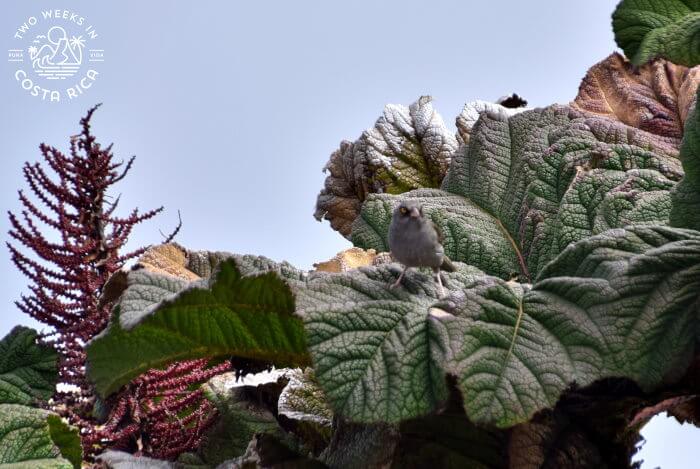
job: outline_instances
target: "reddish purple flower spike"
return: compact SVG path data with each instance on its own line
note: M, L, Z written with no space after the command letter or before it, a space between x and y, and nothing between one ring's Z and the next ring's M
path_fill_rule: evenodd
M146 248L139 249L125 255L118 254L136 224L151 218L161 211L163 207L140 214L136 208L126 220L112 216L118 200L113 203L106 201L107 190L126 175L134 161L132 156L123 171L116 172L124 163L114 163L110 146L103 149L90 132L90 119L98 106L94 106L80 122L83 131L70 139L70 157L50 146L41 143L40 148L44 161L58 177L52 178L40 163L25 163L22 171L31 191L41 204L34 203L20 190L19 197L23 207L20 217L9 211L11 227L9 235L34 254L38 261L21 252L16 246L8 243L13 262L30 280L31 295L23 296L15 303L23 312L54 328L53 343L63 351L67 362L60 368L61 381L81 386L85 370L75 367L84 360L82 345L106 326L109 316L109 306L98 308L98 297L108 277L123 266L124 262L140 255ZM60 241L52 242L43 234L41 224L56 231Z
M89 434L83 437L84 446L110 447L161 459L174 459L182 453L196 449L201 442L205 432L213 423L217 414L216 410L206 398L202 389L196 387L214 376L229 370L231 366L228 361L207 369L207 359L198 359L176 363L163 370L152 370L135 379L114 398L110 414L104 426L95 429Z
M125 219L113 216L120 198L109 203L108 190L128 173L134 161L133 157L126 163L113 161L112 145L102 148L90 131L90 119L98 106L94 106L81 121L81 133L71 138L69 156L45 144L39 146L45 163L55 174L49 175L45 165L24 163L24 177L37 202L33 202L23 191L18 192L23 208L19 215L9 212L11 227L10 236L35 255L31 257L12 244L8 243L14 265L30 279L30 295L23 295L16 303L20 310L53 329L41 338L59 352L59 382L76 385L80 392L56 392L54 409L80 427L85 457L89 459L107 447L113 446L160 458L171 459L198 446L206 429L212 424L216 411L197 386L213 376L229 369L229 362L206 369L207 359L178 362L163 370L151 370L132 382L113 399L107 422L99 426L92 415L95 396L85 374L85 344L108 324L110 304L100 305L99 298L107 279L128 261L141 255L147 247L120 255L134 226L162 212L162 207L143 213L135 209ZM45 237L44 229L55 231L58 236ZM171 241L181 227L180 223L165 242Z

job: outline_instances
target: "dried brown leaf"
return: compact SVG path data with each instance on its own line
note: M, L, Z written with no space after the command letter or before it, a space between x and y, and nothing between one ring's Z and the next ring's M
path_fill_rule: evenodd
M344 272L361 267L373 265L378 253L373 249L366 250L354 247L337 253L331 260L314 264L316 271L332 272L337 273Z
M660 59L637 68L618 53L614 53L589 69L580 86L578 95L571 104L574 108L589 113L614 118L626 124L652 133L679 146L682 137L684 122L695 99L695 92L700 82L700 66L689 68Z
M138 265L147 270L153 272L174 276L184 280L191 281L200 279L199 276L187 268L188 263L187 258L187 251L176 243L169 243L151 247L139 258Z

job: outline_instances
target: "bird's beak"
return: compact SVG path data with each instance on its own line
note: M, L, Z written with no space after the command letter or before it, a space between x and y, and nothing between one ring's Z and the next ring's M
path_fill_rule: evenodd
M413 218L418 218L420 217L420 213L418 208L414 207L410 209L410 217Z

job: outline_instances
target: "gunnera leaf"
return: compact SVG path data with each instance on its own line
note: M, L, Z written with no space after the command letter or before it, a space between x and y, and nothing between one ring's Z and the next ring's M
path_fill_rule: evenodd
M320 221L325 219L330 221L332 228L349 238L353 221L359 213L362 203L370 193L388 193L395 194L422 187L438 187L447 172L451 157L458 146L454 135L446 128L442 119L434 109L429 96L423 96L409 107L391 104L386 106L382 115L371 129L366 130L356 142L342 141L339 149L332 154L324 170L329 173L324 186L318 197L314 216Z
M228 373L211 379L204 387L205 395L215 406L220 414L216 423L206 434L199 451L204 461L213 466L217 465L227 460L242 456L245 452L251 439L257 433L282 433L280 428L271 409L264 404L265 400L263 394L266 387L279 388L275 394L278 395L282 386L276 383L264 384L257 386L240 386L230 387L230 383L235 382L235 373Z
M616 42L633 64L640 65L658 57L663 57L674 63L689 66L700 64L700 49L697 44L700 33L700 4L695 0L621 0L612 16L612 22Z
M294 297L287 282L301 281L303 274L287 264L277 264L267 259L251 256L234 256L217 253L207 256L191 253L190 265L197 262L197 267L206 270L214 265L215 272L210 277L190 282L176 277L141 269L128 272L128 286L117 303L108 328L92 340L87 347L88 372L98 392L104 396L113 392L136 376L150 369L163 366L173 361L202 357L237 357L265 361L277 366L301 366L309 363L301 320L294 315Z
M456 376L464 398L467 415L476 422L493 422L502 427L524 421L540 408L552 406L566 387L574 382L580 387L609 376L630 378L646 391L676 381L689 366L697 336L697 303L700 292L700 234L694 231L655 226L638 226L612 230L586 239L568 248L542 272L532 287L491 279L480 279L463 291L464 295L436 307L430 317L446 344L445 368Z
M689 116L685 130L680 155L685 175L681 181L672 191L672 208L670 216L670 222L674 226L700 230L700 115L695 107Z
M79 447L78 431L67 426L54 425L52 430L48 419L54 417L50 412L38 408L17 404L9 404L1 403L0 408L0 467L21 467L61 469L69 469L80 467L80 453L76 454L73 450ZM58 444L65 448L65 456L74 461L77 456L77 466L62 456L62 452Z
M484 112L472 130L469 144L456 153L440 190L416 190L399 195L373 194L369 196L353 226L352 243L362 248L388 251L388 230L393 210L403 199L419 199L428 217L438 225L444 235L445 252L451 259L474 265L488 274L507 279L517 276L523 281L529 281L567 245L610 228L636 223L667 224L671 205L669 190L683 176L676 148L654 135L607 118L587 117L566 106L555 105L510 116L502 112Z
M280 394L277 408L280 419L284 420L286 429L293 432L294 434L312 454L317 455L327 446L331 438L333 414L311 368L304 369L306 370L296 369L288 371L285 376L289 381Z
M57 354L51 347L37 344L37 332L27 327L17 326L6 336L0 342L0 403L32 405L49 399L54 393L57 380Z
M399 264L383 264L375 267L365 267L347 273L316 275L310 277L306 285L297 292L297 305L300 315L304 317L308 343L313 359L315 374L332 408L350 420L364 422L396 422L429 412L438 406L448 396L441 363L434 360L434 348L444 346L440 341L436 342L427 319L428 310L438 300L436 288L430 275L422 272L407 272L401 288L391 289L390 284L402 272ZM445 285L450 291L459 289L470 279L484 276L478 269L459 263L457 272L445 274Z
M62 421L59 416L37 407L54 395L57 378L57 353L49 346L37 342L37 331L26 327L18 326L0 341L0 466L17 467L60 468L80 467L82 455L78 430Z
M510 116L529 110L525 107L509 108L496 103L480 100L475 100L465 104L462 110L456 119L457 135L457 141L460 146L468 144L472 129L482 113L486 112L497 113L503 113Z
M401 288L391 289L387 286L398 277L401 268L396 264L366 267L350 273L311 277L297 301L304 317L316 375L334 410L350 420L364 422L396 422L432 411L446 398L445 374L454 376L470 421L506 427L529 420L536 411L553 406L570 385L584 386L606 377L629 378L647 392L678 379L688 367L698 335L697 306L700 293L700 232L650 225L613 229L570 245L540 272L534 285L499 279L458 263L458 271L444 276L450 296L438 301L429 274L418 272L408 276Z
M589 69L580 86L578 94L571 105L575 108L588 113L620 120L625 124L647 131L675 145L679 145L683 134L683 126L690 110L695 102L695 93L700 81L700 67L689 68L660 59L638 67L634 66L618 53L614 53Z

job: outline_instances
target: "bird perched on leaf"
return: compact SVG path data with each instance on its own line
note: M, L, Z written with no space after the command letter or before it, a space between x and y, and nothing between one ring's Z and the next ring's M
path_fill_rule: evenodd
M429 267L433 269L439 288L440 296L444 296L444 290L440 276L440 269L450 272L456 271L449 258L444 254L444 250L442 245L443 237L437 226L429 219L424 216L422 206L414 201L408 200L403 202L394 210L389 231L389 246L392 256L405 267L397 280L391 285L391 289L398 286L407 270L412 267Z

